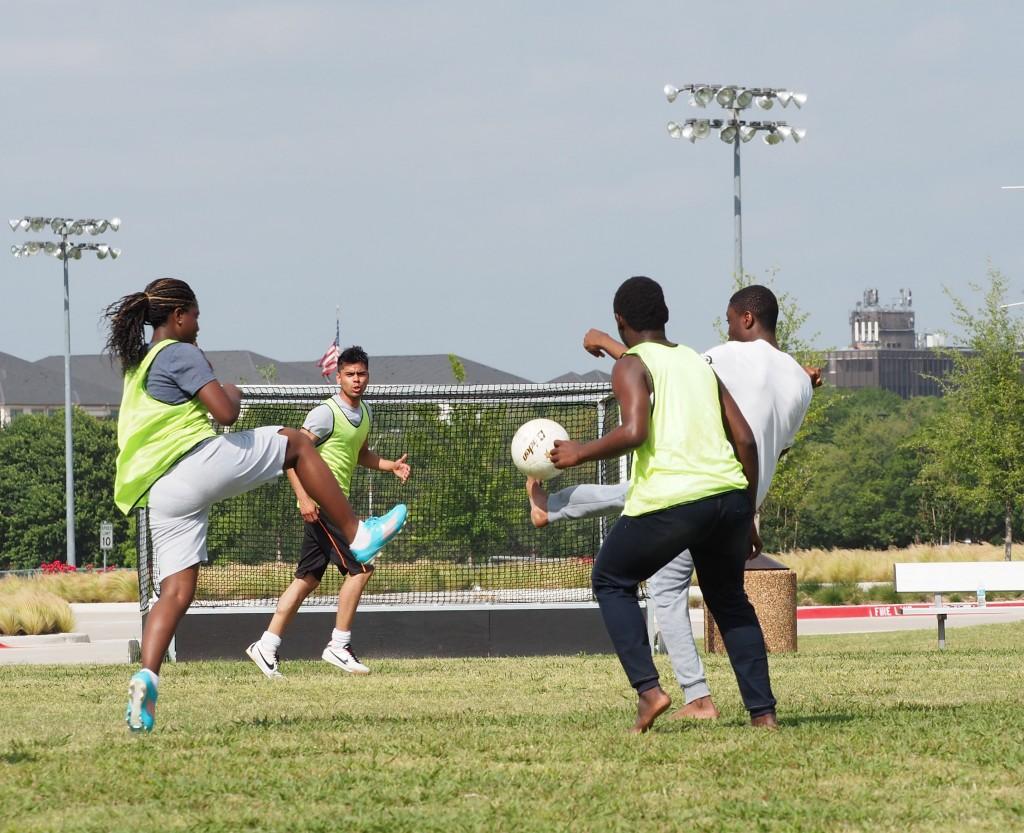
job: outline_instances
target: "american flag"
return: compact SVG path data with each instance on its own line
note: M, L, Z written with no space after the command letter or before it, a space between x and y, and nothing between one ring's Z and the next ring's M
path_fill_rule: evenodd
M334 340L322 356L315 364L321 368L321 375L328 378L332 377L336 374L340 352L340 320L336 324L336 335Z

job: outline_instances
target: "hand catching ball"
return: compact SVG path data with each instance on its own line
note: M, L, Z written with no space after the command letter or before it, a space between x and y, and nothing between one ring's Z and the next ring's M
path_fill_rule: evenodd
M550 453L554 446L555 440L570 440L567 431L557 422L543 417L527 422L518 429L511 443L511 453L514 464L524 475L543 481L550 480L562 472L550 461Z

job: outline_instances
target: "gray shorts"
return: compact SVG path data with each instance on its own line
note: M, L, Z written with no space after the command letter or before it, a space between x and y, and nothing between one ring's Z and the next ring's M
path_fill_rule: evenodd
M282 474L288 439L279 433L280 426L269 426L250 430L220 435L204 443L173 466L154 484L149 493L149 523L154 555L154 572L157 583L171 575L208 560L206 545L209 509L212 504L248 491Z

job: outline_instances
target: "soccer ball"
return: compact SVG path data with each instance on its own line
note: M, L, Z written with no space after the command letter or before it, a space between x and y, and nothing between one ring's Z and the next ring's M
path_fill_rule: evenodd
M561 425L551 419L539 418L527 422L518 429L511 442L511 453L514 464L525 475L544 481L552 479L562 472L550 461L549 455L554 446L555 440L569 440L569 435Z

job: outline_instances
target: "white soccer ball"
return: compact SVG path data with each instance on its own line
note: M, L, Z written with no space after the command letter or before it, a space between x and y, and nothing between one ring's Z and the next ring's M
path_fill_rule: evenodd
M544 481L552 479L562 472L551 462L549 455L556 440L570 440L567 431L557 422L543 417L527 422L518 429L511 442L511 451L513 462L523 474Z

